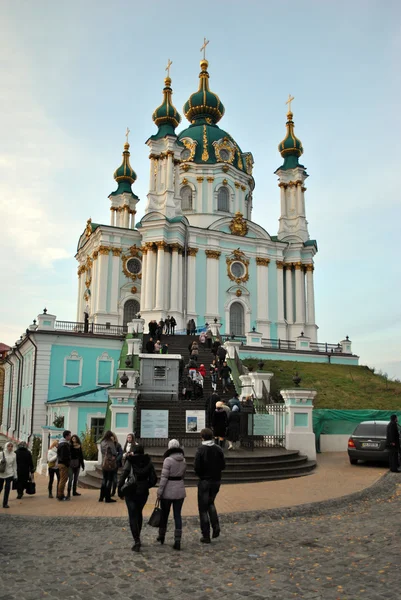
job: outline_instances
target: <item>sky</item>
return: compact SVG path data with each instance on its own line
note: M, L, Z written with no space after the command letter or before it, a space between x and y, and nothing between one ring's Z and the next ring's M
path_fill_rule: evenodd
M173 100L183 117L182 106L198 85L200 48L206 35L211 89L217 93L227 109L220 126L231 134L243 151L251 151L255 161L254 219L272 235L277 234L281 198L274 171L282 162L276 146L285 135L286 99L291 92L296 134L304 145L302 162L308 169L306 208L311 238L317 240L319 251L315 258L315 299L319 341L336 343L348 335L361 362L401 379L401 260L401 201L400 192L401 136L400 109L401 3L397 1L350 0L290 2L220 0L194 5L182 1L158 2L70 0L65 3L36 0L1 0L0 11L0 341L12 345L44 307L61 320L76 320L77 264L74 258L78 239L89 217L99 223L109 223L109 195L116 187L112 173L120 165L126 127L130 127L131 163L138 176L133 190L140 197L137 218L143 217L149 175L147 140L156 130L150 115L161 102L167 59L171 59Z

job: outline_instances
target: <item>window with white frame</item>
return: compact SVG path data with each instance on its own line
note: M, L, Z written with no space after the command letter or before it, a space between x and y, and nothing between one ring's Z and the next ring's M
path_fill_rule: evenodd
M69 356L65 357L64 364L64 386L71 387L76 387L81 386L82 382L82 374L83 360L76 351L72 351Z
M229 192L227 188L228 187L222 187L218 190L217 205L217 210L220 211L228 212L229 210Z
M97 358L97 365L96 372L97 376L96 383L99 386L108 386L112 385L113 381L114 371L114 359L109 356L106 351L102 355Z
M187 185L183 187L182 187L180 192L182 203L182 210L192 210L193 206L192 205L192 191L191 186Z

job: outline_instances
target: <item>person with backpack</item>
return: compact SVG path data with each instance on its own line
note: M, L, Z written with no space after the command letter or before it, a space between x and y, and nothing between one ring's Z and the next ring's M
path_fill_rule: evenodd
M178 440L173 439L168 442L168 448L164 455L164 460L157 495L160 500L162 512L162 517L157 540L162 544L164 544L170 510L173 506L174 521L175 525L173 550L181 550L182 524L181 511L186 494L184 480L186 469L186 462L184 456L184 452L180 445Z
M102 470L103 476L100 493L99 502L113 503L117 501L111 498L111 493L115 472L117 469L117 456L118 454L114 435L112 431L108 430L104 434L100 445L102 457Z
M140 537L142 528L143 518L143 509L147 501L149 494L149 489L157 484L157 476L153 464L149 455L144 453L144 449L142 445L138 445L133 448L133 453L128 454L126 460L123 472L118 483L118 494L120 498L125 500L128 512L131 532L134 540L134 544L131 549L136 552L140 552L141 542Z

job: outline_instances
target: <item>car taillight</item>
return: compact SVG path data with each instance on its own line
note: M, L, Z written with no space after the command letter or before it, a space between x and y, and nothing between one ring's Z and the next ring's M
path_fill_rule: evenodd
M352 438L351 437L348 441L348 447L351 448L355 448L355 444Z

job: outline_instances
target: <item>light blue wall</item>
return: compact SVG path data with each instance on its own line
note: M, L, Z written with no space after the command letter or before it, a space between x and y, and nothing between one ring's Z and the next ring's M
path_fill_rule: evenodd
M329 363L328 357L326 354L318 355L300 354L294 355L277 352L272 352L267 349L264 351L259 351L253 352L246 350L242 350L240 347L239 353L241 360L248 358L253 359L276 360L280 360L300 362L319 363ZM336 356L338 357L331 357L330 363L334 364L339 364L354 365L358 366L358 357L352 358L343 358Z
M270 336L273 340L277 338L277 324L278 312L277 289L277 268L275 260L271 260L271 261L268 267L268 292L269 296L268 300L269 308L269 320L272 322Z
M93 389L97 387L96 376L96 359L101 356L103 352L107 352L110 357L114 359L114 372L113 379L115 376L121 349L116 350L101 346L93 348L77 347L70 345L66 346L53 345L51 352L48 399L51 400L58 398L70 396L81 392ZM64 386L64 359L70 355L74 349L83 360L82 379L81 386L77 386L72 388Z
M251 313L251 324L250 322L251 331L254 325L257 331L257 325L256 321L257 317L257 267L256 262L253 257L250 261L248 268L249 272L249 279L246 285L250 293Z
M107 401L103 404L97 404L96 406L88 407L78 407L78 421L77 432L80 437L84 431L85 433L87 422L87 418L89 414L101 413L103 417L98 417L100 418L105 417L106 413Z
M196 256L196 296L195 309L198 316L198 322L195 324L198 326L204 324L204 320L206 305L206 261L207 259L204 251L199 251Z

